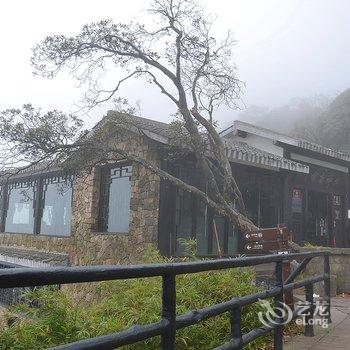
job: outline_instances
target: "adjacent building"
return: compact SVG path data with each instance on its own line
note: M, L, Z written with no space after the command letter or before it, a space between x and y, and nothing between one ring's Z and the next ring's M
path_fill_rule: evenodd
M201 256L217 256L219 249L224 255L231 256L241 253L242 245L239 232L235 231L226 219L218 216L194 196L175 187L141 166L123 159L114 163L95 167L91 172L72 175L58 168L49 170L40 166L23 171L1 183L0 211L1 221L0 246L0 262L24 266L76 265L136 262L145 247L154 245L165 255L183 255L182 239L194 238L197 242L198 252ZM250 218L260 227L272 227L285 222L293 234L294 241L323 245L348 246L349 171L350 155L242 122L237 121L221 133L234 174L242 191ZM142 156L190 183L205 188L205 184L191 157L187 157L180 162L174 162L168 157L169 129L168 124L133 116L128 116L129 123L115 135L114 142L133 153ZM119 118L120 114L109 111L109 117ZM214 235L215 226L218 236Z

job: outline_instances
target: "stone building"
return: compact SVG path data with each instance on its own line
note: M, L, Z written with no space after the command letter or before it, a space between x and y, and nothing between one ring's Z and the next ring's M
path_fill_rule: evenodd
M0 262L24 266L107 264L137 262L144 248L150 245L158 247L164 255L182 255L183 249L179 238L196 238L199 254L203 256L214 256L218 254L218 246L224 255L236 255L242 248L239 235L224 218L218 216L191 195L176 188L139 165L121 159L116 163L95 167L92 172L72 176L57 169L44 169L39 167L21 172L1 184L1 207ZM244 196L250 217L259 227L270 227L285 222L293 232L295 241L307 241L322 245L348 246L347 233L347 220L350 155L332 150L241 122L234 122L231 127L221 132L232 168ZM179 164L172 164L166 157L169 136L167 124L134 116L128 116L129 123L115 137L115 142L126 149L149 160L193 184L205 186L191 159L185 159ZM218 239L213 234L214 224L217 229ZM114 112L109 112L109 116L120 117Z

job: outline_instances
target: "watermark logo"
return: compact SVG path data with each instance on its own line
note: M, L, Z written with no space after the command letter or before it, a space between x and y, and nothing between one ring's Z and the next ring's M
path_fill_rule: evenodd
M279 306L274 306L270 301L259 299L260 304L265 310L258 312L258 318L263 325L268 327L272 325L285 325L292 321L294 315L295 316L297 324L302 326L311 325L318 325L324 328L328 328L328 302L316 300L312 308L310 303L305 301L296 303L295 308L295 314L293 311L287 304L281 302Z
M291 308L285 303L281 303L279 307L273 306L269 300L263 300L259 299L259 301L264 310L259 312L258 316L261 323L266 326L273 324L286 324L290 322L293 318L293 312Z

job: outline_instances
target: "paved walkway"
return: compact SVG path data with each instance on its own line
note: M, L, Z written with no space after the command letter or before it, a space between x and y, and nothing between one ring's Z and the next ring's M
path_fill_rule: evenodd
M324 329L320 327L315 327L315 336L313 337L298 336L293 338L285 343L284 350L338 350L350 350L350 297L344 298L337 297L332 299L331 310L332 325L327 329Z

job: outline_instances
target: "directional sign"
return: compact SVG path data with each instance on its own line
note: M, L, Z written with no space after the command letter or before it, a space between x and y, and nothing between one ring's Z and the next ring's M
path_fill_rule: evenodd
M278 227L274 228L271 228L261 229L257 231L247 232L244 236L245 241L249 242L254 241L267 241L280 240L284 241L285 240L287 241L289 237L285 227Z
M256 242L252 242L245 245L245 251L249 253L252 253L258 251L260 252L264 250L264 247L262 243Z
M284 250L284 251L288 249L288 244L287 242L279 241L260 241L255 242L252 242L246 243L244 249L246 253L252 253L250 254L259 253L268 253L270 252Z
M288 251L288 245L289 235L285 226L280 224L278 227L272 228L260 229L255 231L249 232L244 235L244 240L245 242L244 249L247 254L268 253L282 251Z
M258 241L263 240L263 233L260 231L254 231L252 232L247 233L244 235L244 239L247 241Z

